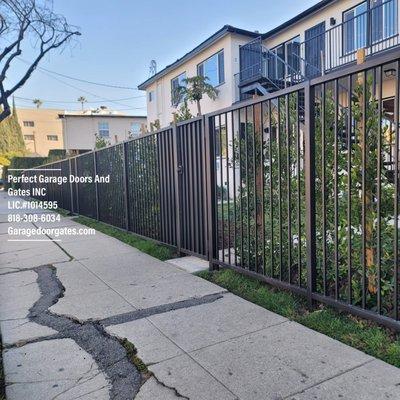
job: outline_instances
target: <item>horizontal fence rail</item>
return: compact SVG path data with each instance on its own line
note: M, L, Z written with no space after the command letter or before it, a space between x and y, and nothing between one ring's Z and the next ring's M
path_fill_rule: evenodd
M41 167L50 171L27 170L24 174L44 173L49 176L110 176L110 183L79 182L64 185L46 184L46 200L56 200L63 208L171 246L183 253L199 256L209 260L211 268L229 268L308 297L309 301L318 301L375 321L400 331L399 312L399 94L400 56L397 52L260 97L109 147Z

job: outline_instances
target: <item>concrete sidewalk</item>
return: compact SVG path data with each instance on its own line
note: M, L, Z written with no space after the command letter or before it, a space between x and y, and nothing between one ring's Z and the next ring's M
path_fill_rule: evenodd
M360 400L400 399L400 370L363 353L246 301L173 265L162 262L99 232L94 236L60 236L61 242L8 242L6 196L1 192L0 208L0 326L4 347L3 356L8 400L132 399L149 400L189 399L194 400L262 400L266 399L317 400L343 399ZM145 382L127 358L125 350L116 338L126 338L137 347L139 355L154 374ZM42 226L81 228L82 226L65 217L60 223L36 224ZM28 227L33 224L12 224Z

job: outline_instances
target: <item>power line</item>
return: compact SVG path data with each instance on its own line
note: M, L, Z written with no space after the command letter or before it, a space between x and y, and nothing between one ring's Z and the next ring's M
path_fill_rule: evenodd
M51 75L43 71L39 70L39 72L63 84L81 92L86 93L92 96L101 99L104 103L104 101L119 105L120 106L126 107L126 104L121 103L99 96L93 93L75 86ZM146 107L138 107L136 108L131 108L134 109L142 109Z
M39 67L35 68L40 71L44 71L48 73L60 76L68 79L77 81L82 82L88 84L117 89L132 90L140 90L136 87L131 87L122 85L118 85L105 83L101 83L87 80L73 77L65 74L59 73L55 71L50 70L43 67ZM20 57L17 57L19 60L29 65L31 64L30 62Z
M77 78L73 77L53 71L47 69L42 67L39 67L39 69L47 72L53 74L69 79L89 84L106 87L114 88L118 89L135 90L140 90L136 87L132 87L117 85L102 83L95 82Z
M46 103L56 103L61 104L59 103L66 104L74 104L81 103L76 100L77 101L63 101L40 99L42 101ZM118 99L114 99L111 101L125 101L147 97L144 95L140 95L142 96L136 96ZM32 101L35 99L31 98L28 98L16 96L13 96L17 99L25 101ZM86 101L83 103L89 104L100 103L105 101L103 100L99 100L101 101Z

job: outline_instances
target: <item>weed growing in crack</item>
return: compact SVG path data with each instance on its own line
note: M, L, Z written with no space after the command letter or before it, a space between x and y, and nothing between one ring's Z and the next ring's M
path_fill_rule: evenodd
M134 344L130 342L127 338L124 338L119 340L121 344L125 349L127 354L128 359L134 364L137 369L142 375L144 380L146 380L152 375L150 371L148 369L146 365L140 358L137 354L137 350Z

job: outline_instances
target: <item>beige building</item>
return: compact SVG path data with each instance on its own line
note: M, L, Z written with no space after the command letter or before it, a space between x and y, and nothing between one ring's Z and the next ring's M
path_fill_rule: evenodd
M88 150L94 150L97 136L111 145L139 135L146 131L146 117L142 116L132 116L115 113L107 109L94 111L86 111L83 113L74 113L64 112L59 115L64 134L64 147L69 154L74 154Z
M58 115L64 111L57 109L30 109L18 108L17 111L18 120L20 124L25 144L27 149L30 153L42 156L48 156L49 150L56 149L63 149L64 144L62 128L62 123L58 116Z
M173 121L173 114L180 106L180 99L176 95L176 87L184 85L184 78L199 75L207 76L220 93L214 102L205 96L201 102L202 112L206 113L218 110L256 95L263 95L320 75L328 74L338 69L356 62L361 56L369 57L381 54L400 44L398 32L399 23L398 0L323 0L281 25L263 34L247 31L227 25L182 57L141 84L139 88L146 91L148 123L159 121L162 128L168 125ZM385 71L385 85L389 90L384 96L390 96L394 89L390 83L390 71ZM191 104L190 109L192 114L196 115L195 105Z

